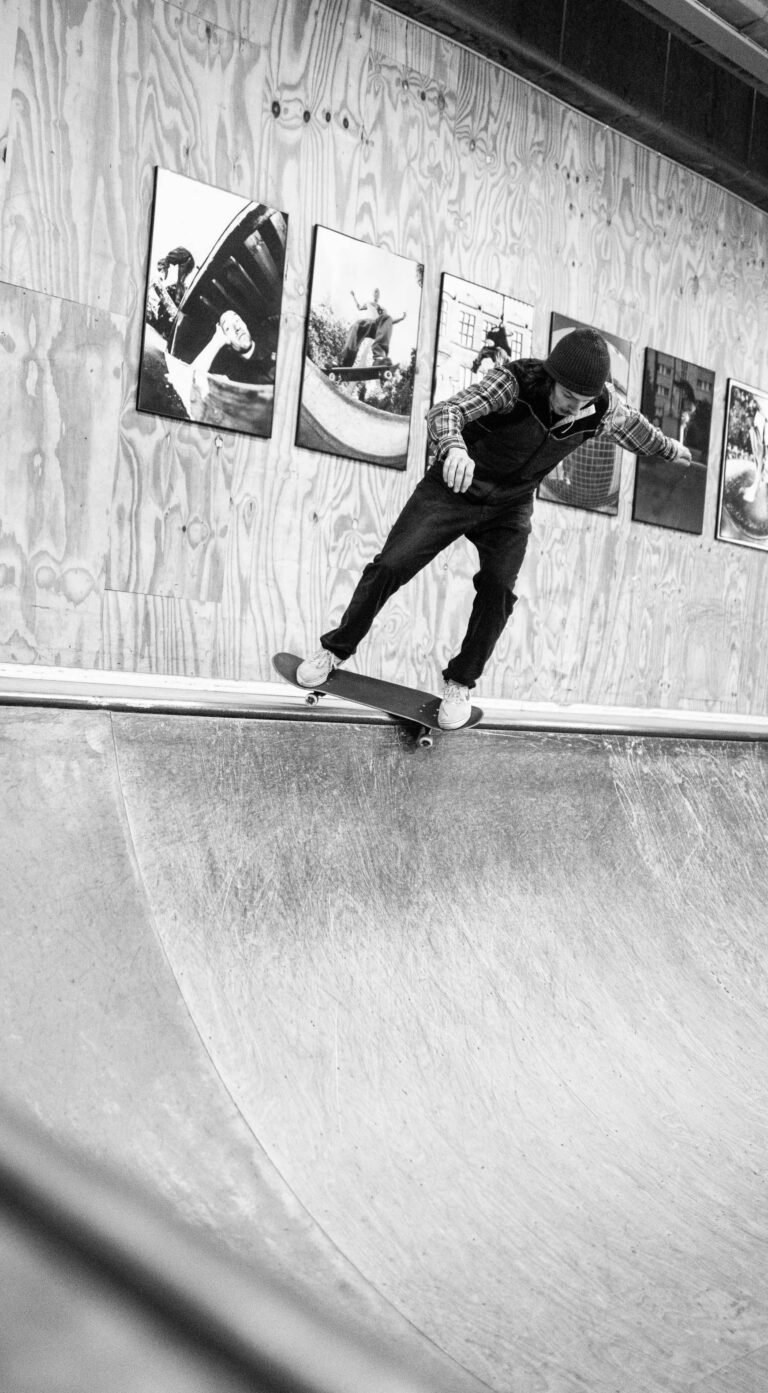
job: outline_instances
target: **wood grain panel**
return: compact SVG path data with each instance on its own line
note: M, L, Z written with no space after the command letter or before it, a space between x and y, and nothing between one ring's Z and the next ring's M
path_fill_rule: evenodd
M550 99L494 65L480 62L472 54L460 51L456 104L456 139L458 156L445 225L451 240L446 252L458 274L507 291L535 305L534 352L543 351L548 340L548 307L563 263L562 230L553 226L562 202L558 196L557 139L562 117L553 122Z
M14 77L15 107L10 163L3 210L0 264L7 279L32 290L125 314L130 300L129 276L137 185L132 157L136 98L145 61L142 40L150 0L118 0L108 5L65 0L53 5L24 0L19 9L19 30Z
M112 591L105 591L101 613L102 627L101 641L103 660L99 665L115 671L145 672L216 678L222 676L217 660L216 643L218 606L174 598Z
M103 586L108 536L111 481L117 443L117 421L124 350L124 325L117 317L0 283L0 318L2 322L4 467L0 474L0 593L2 597L2 644L12 660L92 666L98 647L98 604Z
M529 646L520 661L538 675L531 690L544 700L604 702L608 691L617 704L634 704L640 691L647 705L738 710L742 692L761 709L766 696L757 693L764 670L762 654L743 644L743 633L766 619L761 556L739 559L721 544L679 537L672 546L660 529L634 529L627 534L615 520L584 519L570 510L551 509L539 502L531 547L521 576L520 591L536 620L518 639L516 614L500 656L524 639Z
M261 48L239 39L230 29L190 14L175 4L155 0L138 139L139 170L146 176L155 163L246 197L265 197L254 189L260 169L257 117L261 109L261 98L254 108L250 90L261 90L265 79L266 53ZM140 245L147 247L149 238L149 210L147 206ZM153 191L150 179L147 190L149 199Z
M384 37L380 26L373 34L368 85L367 119L368 123L364 165L361 171L356 235L388 246L391 250L424 262L434 245L435 232L441 224L442 204L452 158L455 90L456 49L445 40L414 25L405 24L400 54L375 47Z
M352 231L345 225L348 213L356 204L368 50L364 17L368 11L366 0L328 0L321 8L307 0L294 0L270 7L269 35L264 34L265 16L261 19L263 46L255 49L264 65L258 71L253 64L244 85L247 124L251 128L255 151L254 161L267 198L293 215L289 249L288 291L298 297L295 305L289 299L288 310L303 309L313 223L318 222Z
M174 6L198 21L227 31L254 44L267 44L274 16L274 5L265 3L253 4L251 0L172 0Z
M233 434L200 429L194 425L142 415L126 404L112 502L112 521L107 585L109 589L211 602L221 598L229 524L230 492L235 456L247 448L244 440Z
M13 77L15 61L19 8L19 0L0 0L0 208L3 201L11 155L10 144L10 133L12 114Z

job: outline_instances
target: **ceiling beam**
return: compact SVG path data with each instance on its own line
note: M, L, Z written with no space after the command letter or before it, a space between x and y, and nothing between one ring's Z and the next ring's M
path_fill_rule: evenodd
M768 93L768 51L698 0L643 0L639 8L652 11L701 43Z

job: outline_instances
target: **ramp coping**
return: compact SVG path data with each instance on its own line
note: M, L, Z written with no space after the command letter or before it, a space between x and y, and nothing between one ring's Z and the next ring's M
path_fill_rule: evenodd
M70 706L163 713L223 715L237 717L353 721L357 723L394 723L394 718L329 695L311 712L302 693L280 682L254 682L24 665L0 664L0 705ZM497 729L632 734L740 740L768 740L768 716L679 708L649 708L578 703L564 704L491 698L477 694L485 716L478 729Z

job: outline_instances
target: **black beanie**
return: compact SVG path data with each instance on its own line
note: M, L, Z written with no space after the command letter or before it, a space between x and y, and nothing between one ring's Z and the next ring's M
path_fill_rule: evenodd
M551 377L567 389L578 394L592 397L597 396L610 376L610 356L606 342L598 332L590 328L574 329L559 339L542 365Z

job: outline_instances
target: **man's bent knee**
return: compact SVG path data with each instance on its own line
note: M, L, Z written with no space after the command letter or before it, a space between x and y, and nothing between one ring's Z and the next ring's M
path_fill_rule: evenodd
M494 571L480 571L475 576L473 582L476 591L491 601L504 605L510 612L518 598L514 590L514 585L517 578L516 573L510 576Z
M408 582L421 568L421 564L414 561L413 557L405 551L401 551L397 548L384 551L375 557L372 564L375 568L381 580L386 582L393 590Z

